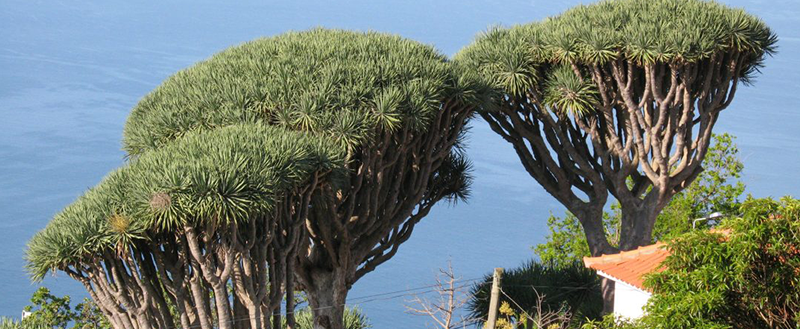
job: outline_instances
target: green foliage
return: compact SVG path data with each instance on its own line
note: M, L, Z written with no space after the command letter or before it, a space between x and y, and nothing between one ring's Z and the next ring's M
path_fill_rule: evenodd
M471 173L472 168L472 164L466 156L461 152L452 152L442 163L442 164L432 176L429 190L435 195L444 195L446 200L453 204L459 201L466 202L471 192L470 188L473 180Z
M357 308L345 308L344 315L344 329L362 329L373 328L365 314ZM303 309L298 311L297 310L295 317L297 329L313 329L313 313L308 309ZM283 327L286 327L285 318L283 320Z
M705 216L713 212L720 212L726 215L734 215L739 213L740 201L746 186L739 180L743 165L739 157L739 151L734 142L735 138L729 134L714 135L714 144L709 149L705 162L704 170L688 188L674 196L657 218L654 230L654 240L661 240L665 241L690 231L692 226L691 220ZM582 257L591 256L582 227L574 215L568 213L563 217L549 216L548 221L549 233L545 242L534 247L534 251L542 262L552 262L559 264L582 261ZM621 217L620 206L615 202L611 207L611 211L604 214L603 223L610 242L614 245L618 240L618 229ZM697 228L707 228L708 222L697 222Z
M21 321L22 325L28 327L44 327L67 328L68 324L76 315L71 309L69 296L59 297L52 295L47 287L41 287L31 296L31 302L33 305L26 306L24 310L32 314Z
M456 60L476 69L490 79L500 91L513 95L522 95L527 89L540 90L542 83L553 84L579 86L574 75L556 74L565 64L575 63L588 66L604 64L618 59L627 60L643 65L655 63L692 63L709 59L722 53L737 52L746 55L741 78L746 81L760 66L764 56L774 53L777 37L761 20L739 9L733 9L713 1L691 0L608 0L588 5L582 5L540 22L514 26L508 29L496 28L478 37L476 41L458 54ZM573 93L569 98L573 104L586 104L592 101L593 94L574 93L582 88L569 88Z
M583 329L647 329L648 327L644 326L640 321L636 320L631 320L621 317L616 316L612 313L605 316L600 319L594 320L590 320L585 323L580 327Z
M75 306L75 311L74 324L73 328L78 329L90 329L111 328L111 326L102 312L93 301L88 298L84 298L83 301Z
M99 184L55 216L45 229L37 233L29 242L26 256L28 269L34 280L40 280L49 272L91 260L97 255L110 251L122 252L134 242L147 239L148 234L172 230L189 220L196 224L218 225L245 222L251 218L268 213L277 198L308 180L311 173L317 170L341 171L344 154L329 141L312 138L298 132L287 132L280 128L254 124L245 124L207 131L192 132L180 140L138 157L129 164L111 173Z
M261 125L249 124L225 127L204 133L192 134L153 152L139 157L131 166L132 174L136 176L134 187L138 203L132 205L131 214L146 221L149 228L169 229L187 218L193 218L202 222L215 221L221 224L236 223L270 211L276 195L306 183L312 173L318 170L331 170L340 171L344 164L344 154L330 142L312 138L307 135ZM167 193L170 199L164 205L155 205L153 197L161 193Z
M132 112L124 129L124 148L132 156L160 146L193 130L202 130L239 123L256 122L282 126L289 129L320 133L348 148L355 148L371 140L381 131L393 131L405 126L420 130L427 129L443 101L462 101L470 105L483 95L479 77L454 67L432 47L397 36L372 32L364 33L335 30L316 29L310 31L289 33L253 41L231 48L174 75L142 99Z
M2 317L0 317L0 329L22 329L22 327L20 323L10 318Z
M566 311L572 314L574 319L595 318L599 317L602 309L602 298L600 290L600 281L593 271L585 268L582 263L572 263L558 264L529 261L516 268L507 271L503 274L502 283L503 294L499 301L509 303L515 312L535 315L539 296L544 296L541 307L542 312L555 312ZM492 275L486 275L483 280L472 287L470 294L472 296L467 305L468 310L472 318L486 319L489 302L492 280Z
M565 264L582 261L582 257L590 256L590 250L580 223L576 217L571 213L567 212L564 217L558 217L551 214L548 218L548 226L549 232L545 242L537 245L533 248L540 261L544 263Z
M567 113L579 117L592 111L594 105L598 103L597 99L598 95L596 86L588 80L583 80L577 77L573 72L571 68L565 65L560 65L555 68L546 85L545 102L551 108L556 109L561 113Z
M692 232L669 242L670 256L664 261L665 271L650 275L644 283L655 292L647 307L648 315L643 320L652 328L796 328L800 323L800 200L787 197L779 201L768 199L748 199L741 205L742 217L725 221L722 225L730 233L702 231Z
M45 287L41 287L31 296L31 301L32 305L26 306L24 310L32 313L24 319L18 322L8 319L4 319L0 320L0 329L23 329L54 328L91 329L110 328L110 325L103 315L92 301L86 298L73 309L70 304L71 300L70 296L59 297L54 295Z

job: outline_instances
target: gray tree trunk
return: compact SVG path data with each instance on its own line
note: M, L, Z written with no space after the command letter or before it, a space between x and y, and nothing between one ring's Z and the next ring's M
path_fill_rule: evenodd
M236 329L260 329L258 324L257 319L251 311L252 308L245 306L244 302L240 299L235 290L237 289L235 285L233 285L234 292L230 295L233 301L233 312L232 316L234 321L233 326Z
M613 280L602 277L601 280L601 290L603 301L602 315L613 313L614 309L615 287L615 283Z
M311 286L307 288L309 303L312 309L313 317L313 329L344 329L343 317L347 293L348 293L344 278L344 274L335 270L333 271L317 270L311 274L312 281Z
M652 241L652 237L656 219L658 215L663 208L655 199L649 195L641 204L622 204L621 209L622 215L619 247L621 251L633 250L641 246L651 245Z
M139 329L149 329L151 328L149 319L146 316L144 312L140 312L136 314L136 317Z
M285 287L286 299L286 329L296 329L295 318L295 314L294 314L296 306L295 303L295 278L294 274L295 270L295 258L291 257L287 262L286 279Z
M603 208L588 204L581 207L585 209L575 210L571 210L581 223L590 249L591 256L595 257L608 254L614 254L620 251L609 244L602 220L603 216ZM608 314L613 313L615 284L613 280L601 278L601 292L603 300L603 314Z
M568 208L578 219L582 226L590 250L591 256L595 257L606 254L613 254L618 253L618 249L611 246L606 235L605 228L603 222L603 210L602 205L598 206L592 205L583 205L580 210L574 207Z
M227 297L227 293L226 286L221 283L216 283L213 288L216 307L218 319L219 329L233 329L233 320L230 313L229 314L230 306L229 301Z
M210 314L206 300L205 291L201 286L201 280L199 277L195 277L190 280L190 287L192 294L194 300L197 308L198 321L201 329L212 329L213 327L210 322ZM201 273L194 273L195 276L199 276Z

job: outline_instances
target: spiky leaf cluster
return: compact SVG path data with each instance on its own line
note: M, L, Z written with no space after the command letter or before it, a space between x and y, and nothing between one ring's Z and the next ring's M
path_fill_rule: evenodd
M615 60L629 60L642 66L657 63L692 63L709 59L721 53L738 52L747 54L741 78L746 82L750 74L759 69L764 56L774 53L777 37L764 22L740 9L733 9L715 2L699 0L607 0L589 5L581 5L546 20L512 27L508 29L498 28L492 29L458 54L457 59L477 69L492 80L495 85L507 94L520 95L527 90L543 90L553 84L565 85L574 84L573 77L558 73L564 66L574 64L580 67L596 65L601 66ZM594 102L592 93L585 93L578 102Z
M426 129L445 99L478 97L473 91L477 80L456 74L444 56L431 47L393 35L318 29L260 39L231 48L174 75L140 101L131 114L124 130L124 147L132 156L157 147L192 130L213 128L240 122L258 122L283 126L290 129L322 133L350 148L361 145L375 136L378 131L393 131L405 125L420 130Z
M180 139L161 148L142 155L127 165L111 173L101 182L55 216L45 229L35 235L29 243L27 253L28 267L34 279L41 279L47 272L87 262L110 250L116 251L165 230L172 230L187 223L198 226L207 224L219 226L244 222L260 216L268 216L276 198L308 180L309 175L317 170L333 171L343 167L343 153L330 142L313 138L301 133L286 131L280 128L254 124L241 124L203 132L193 132Z

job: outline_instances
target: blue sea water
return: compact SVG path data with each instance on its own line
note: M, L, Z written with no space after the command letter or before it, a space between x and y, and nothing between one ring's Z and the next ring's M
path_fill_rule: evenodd
M38 284L32 284L24 271L23 253L26 241L57 212L125 160L120 147L121 131L129 110L141 97L174 72L227 47L262 36L317 27L371 30L394 33L433 45L450 56L490 26L522 23L554 15L581 2L533 0L439 1L408 0L388 1L200 1L51 1L3 0L0 4L0 315L17 317ZM424 328L427 319L405 314L404 301L409 297L357 299L363 296L430 285L438 269L451 260L456 272L464 278L476 278L496 267L512 267L532 257L531 246L544 240L549 213L561 214L564 209L525 173L511 147L491 132L482 121L474 121L468 152L474 162L476 178L470 203L453 206L441 205L416 228L414 235L393 258L355 284L349 296L368 314L376 328ZM800 72L797 63L800 58L800 0L727 0L722 2L745 9L763 18L780 36L778 55L770 59L755 86L742 89L731 107L724 113L716 131L735 134L745 163L744 180L754 197L800 195L800 132ZM57 294L86 295L79 284L61 275L42 282Z

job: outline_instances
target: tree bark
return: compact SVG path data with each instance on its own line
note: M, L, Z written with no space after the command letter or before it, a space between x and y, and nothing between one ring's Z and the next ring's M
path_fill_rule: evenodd
M620 251L611 245L608 240L603 222L603 210L602 205L598 205L585 203L578 206L572 205L567 208L574 214L581 224L590 250L591 256L596 257L601 255L618 253Z
M603 304L602 313L604 315L613 313L614 309L615 291L615 282L610 279L602 277L601 280L601 292L603 300Z
M296 329L295 318L295 314L294 314L296 306L294 292L295 294L295 278L294 274L296 262L294 256L287 261L286 281L285 285L286 303L286 329Z
M634 204L624 205L621 208L622 215L619 248L622 251L632 250L652 243L652 235L656 219L663 207L657 203L646 199L641 204L635 205Z
M596 257L608 254L614 254L619 252L618 248L614 248L608 241L603 223L603 209L588 204L580 209L571 210L581 223L590 249L591 256ZM613 280L601 278L601 291L603 302L602 314L610 314L614 311L615 284Z
M216 283L218 284L213 284L214 298L218 319L219 329L233 329L233 320L230 313L230 306L228 298L227 287L221 283Z
M243 301L238 295L236 291L238 289L236 285L233 285L234 292L230 295L233 301L233 315L234 323L233 327L236 329L260 329L256 322L256 317L249 311L252 309L245 306Z
M202 282L200 276L199 278L200 273L195 272L193 278L189 280L192 296L194 300L201 329L212 329L211 320L211 314L209 311L210 307L208 304L207 295L205 289L201 286Z
M312 309L314 321L313 325L313 329L344 329L343 317L346 299L348 291L342 272L336 269L332 271L319 269L309 274L312 280L307 288L309 303Z

